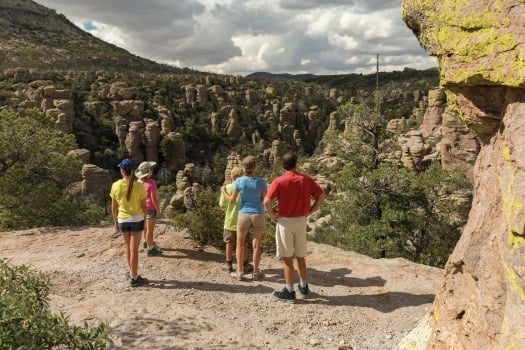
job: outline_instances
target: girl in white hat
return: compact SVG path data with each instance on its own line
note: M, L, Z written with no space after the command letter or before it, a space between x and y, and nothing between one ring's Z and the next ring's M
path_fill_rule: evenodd
M148 256L160 255L163 251L154 243L153 234L157 218L160 214L159 200L156 181L152 177L152 170L156 163L154 162L145 162L140 163L135 173L140 182L144 185L147 193L146 200L147 211L146 216L146 220L144 230L144 235L143 246Z

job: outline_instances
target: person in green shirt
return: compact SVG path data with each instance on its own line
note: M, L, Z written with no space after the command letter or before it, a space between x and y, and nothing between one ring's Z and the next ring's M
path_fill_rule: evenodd
M219 206L225 210L224 225L223 240L226 245L225 251L226 259L226 265L225 270L229 273L234 272L233 265L233 249L236 243L237 218L238 216L240 201L240 195L235 202L231 203L227 200L221 192L219 202ZM230 196L233 191L233 183L235 179L243 175L243 169L240 167L235 167L231 170L230 177L230 183L225 186L226 191ZM246 256L244 258L244 264L247 265Z

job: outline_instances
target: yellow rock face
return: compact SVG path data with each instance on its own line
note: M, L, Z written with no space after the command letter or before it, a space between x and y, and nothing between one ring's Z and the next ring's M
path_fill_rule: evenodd
M525 87L525 53L523 47L525 36L520 24L525 22L525 8L516 1L505 0L495 1L483 0L479 1L457 0L434 1L430 0L404 0L402 10L403 19L412 30L429 54L438 58L442 84L485 85L502 85L516 87Z
M436 56L439 63L441 86L446 90L448 107L455 111L466 125L476 132L482 144L474 169L474 196L468 222L458 243L445 268L443 283L437 294L431 313L432 330L423 348L434 349L525 349L525 243L525 29L525 1L511 0L404 0L402 6L404 20L430 55Z

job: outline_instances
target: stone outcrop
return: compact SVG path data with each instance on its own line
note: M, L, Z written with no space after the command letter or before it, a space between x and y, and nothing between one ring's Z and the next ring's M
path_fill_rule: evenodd
M167 151L166 165L168 170L175 173L180 170L184 167L186 157L185 155L186 151L186 147L181 134L175 132L171 132L166 136L169 140L170 147Z
M85 149L76 149L71 151L67 154L76 157L82 161L82 164L89 164L90 162L91 155L89 150Z
M130 158L132 159L135 164L139 164L144 160L144 156L142 150L142 146L144 142L143 137L143 121L138 121L136 122L131 122L129 125L129 129L125 141L126 148Z
M477 136L459 119L457 115L447 108L442 116L442 138L440 144L441 165L445 169L451 171L458 171L466 175L469 179L473 179L473 166L480 150L480 143Z
M225 185L231 183L231 170L235 167L241 167L242 169L242 161L240 155L235 153L236 152L232 152L227 158L227 162L224 174L225 179L224 182Z
M444 92L440 89L433 89L429 90L428 97L428 105L425 110L423 121L419 129L422 135L426 139L440 133L441 121L441 117L445 109L445 96Z
M58 90L52 85L41 88L42 93L41 110L47 115L54 119L58 130L65 133L71 133L73 129L74 108L72 98L72 94L71 90Z
M490 1L435 1L403 0L403 18L429 54L436 56L439 61L441 85L447 90L447 104L481 140L480 151L473 170L474 194L469 220L457 245L446 265L442 284L436 296L431 312L429 337L420 346L429 349L525 349L525 343L525 175L525 67L523 63L525 8L523 1L512 0Z
M405 135L398 138L398 142L401 147L401 163L407 168L415 171L419 171L424 170L423 163L423 158L426 153L428 153L428 149L425 144L422 134L419 130L411 130Z
M446 97L443 89L430 89L426 99L414 110L411 118L390 119L386 128L390 135L397 135L397 143L401 146L401 151L397 151L394 155L392 161L397 162L410 169L417 171L425 169L429 162L440 161L443 169L450 171L457 171L462 173L472 180L472 170L480 147L478 136L466 126L464 122L457 117L457 112L446 106ZM422 114L422 122L417 130L407 130L416 120L418 114Z
M105 204L107 200L107 196L110 190L112 182L108 170L104 169L92 164L84 164L82 168L82 178L81 195L84 197L93 199L101 203Z
M158 147L160 142L161 136L161 130L158 121L147 121L144 134L145 154L145 159L149 161L153 161L157 163L159 162L159 152Z

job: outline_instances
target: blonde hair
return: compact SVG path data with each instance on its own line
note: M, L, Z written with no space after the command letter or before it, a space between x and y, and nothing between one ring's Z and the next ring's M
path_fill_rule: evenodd
M244 169L240 167L236 167L232 168L232 169L230 173L230 177L231 175L232 180L234 180L239 177L242 176Z

